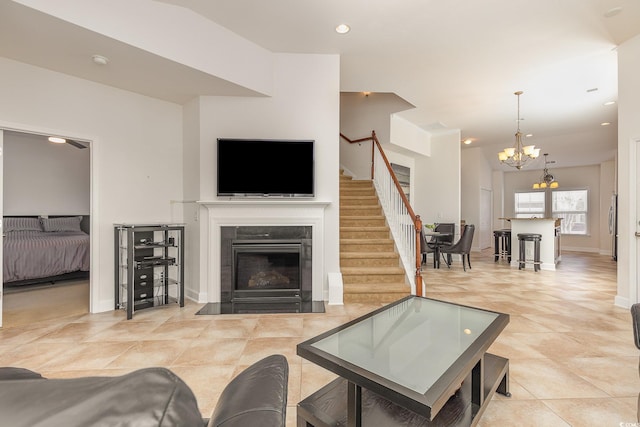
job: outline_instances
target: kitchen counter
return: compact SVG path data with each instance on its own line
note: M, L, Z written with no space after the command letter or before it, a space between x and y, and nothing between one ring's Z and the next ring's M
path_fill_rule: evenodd
M518 267L519 249L519 243L517 235L520 233L536 233L542 236L540 243L540 259L541 263L540 268L543 270L555 270L557 263L561 261L560 230L560 226L561 218L499 218L502 220L508 220L511 224L511 267ZM527 244L526 259L533 259L533 249L531 244ZM533 268L528 263L527 268Z

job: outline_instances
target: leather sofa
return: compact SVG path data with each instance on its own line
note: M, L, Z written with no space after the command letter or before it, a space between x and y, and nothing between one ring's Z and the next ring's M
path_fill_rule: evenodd
M144 368L122 376L110 377L87 377L68 379L46 379L38 373L26 369L10 367L0 369L0 424L14 427L59 426L126 426L145 427L149 426L250 427L284 427L286 420L288 365L286 358L281 355L271 355L255 363L236 376L224 389L210 419L203 418L198 408L196 398L188 386L177 375L165 368Z

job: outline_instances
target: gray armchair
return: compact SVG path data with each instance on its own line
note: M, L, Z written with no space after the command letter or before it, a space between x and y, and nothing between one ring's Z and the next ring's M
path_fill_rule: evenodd
M455 231L455 223L436 223L435 226L434 231L445 233L450 233L450 236L440 238L439 241L440 244L452 244L454 239Z
M452 260L451 254L460 254L462 258L463 269L466 271L466 264L471 270L470 258L470 254L475 228L474 224L468 224L463 227L460 239L455 243L449 246L447 245L443 245L440 250L443 255L447 254L447 265L450 267Z
M430 253L434 253L434 248L431 246L429 244L424 233L424 230L420 230L420 238L421 242L420 247L420 252L422 256L422 264L426 263L427 255ZM434 266L435 264L435 259L434 261Z

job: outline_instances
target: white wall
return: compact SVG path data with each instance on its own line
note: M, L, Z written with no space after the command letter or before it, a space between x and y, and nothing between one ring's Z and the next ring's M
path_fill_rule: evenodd
M615 160L600 163L600 186L601 190L599 212L600 210L600 221L599 225L600 239L600 253L604 255L612 255L612 237L609 231L609 210L611 206L611 196L617 192L615 184L615 178L616 174L615 165Z
M90 215L90 148L80 149L68 144L56 144L48 142L45 136L21 133L6 132L4 146L4 215Z
M329 272L339 272L339 203L339 56L330 55L274 54L274 96L266 98L234 97L201 97L200 102L200 143L199 147L200 191L200 200L209 201L217 200L215 167L216 161L216 139L220 137L234 138L315 139L315 162L316 200L332 202L325 210L324 227L324 289ZM208 261L204 256L208 251L206 247L207 242L201 239L200 276L204 277ZM206 283L201 279L199 294L201 298L207 294ZM201 236L207 234L207 224L200 220ZM201 208L200 217L204 219L206 208ZM207 295L208 301L215 301L216 296ZM255 203L258 210L260 201Z
M640 71L640 35L618 46L618 85L619 89L618 102L618 160L619 224L618 281L616 304L627 308L634 303L639 302L638 259L640 252L638 248L640 240L634 233L640 232L640 211L638 194L640 187L638 180L640 173L638 166L638 141L640 141L640 82L637 75Z
M416 214L420 215L423 223L452 222L459 225L461 217L461 167L460 132L453 132L445 135L431 136L431 157L416 155L415 160L415 188L415 196L412 202ZM459 233L458 226L455 231Z
M170 200L181 200L183 192L182 143L182 110L180 106L104 86L6 59L0 57L0 91L2 98L0 105L0 127L43 133L52 133L64 136L93 141L91 162L92 176L92 311L112 310L114 306L113 275L113 224L119 222L161 222L174 220Z
M390 144L391 134L391 114L411 108L413 106L393 93L372 93L367 96L361 92L340 93L340 132L352 140L370 137L373 130L385 151L399 148ZM341 139L340 144L340 162L342 167L356 179L371 180L372 143L368 142L351 144Z
M408 150L415 153L427 156L431 156L431 135L425 130L419 127L396 114L392 114L390 118L390 143L400 148Z
M461 218L467 224L475 224L475 232L472 247L473 250L480 250L482 241L481 237L481 233L489 233L493 236L493 223L481 225L481 189L492 190L493 188L491 167L480 148L469 148L461 151Z
M495 230L509 227L509 223L504 220L498 219L506 217L505 211L504 190L505 173L502 171L492 171L493 208L493 229Z
M398 152L394 151L397 147L392 144L383 147L390 162L411 168L411 179L410 202L415 214L420 216L423 224L444 223L456 223L456 234L460 232L459 225L461 218L461 186L459 141L455 142L458 136L452 134L443 136L432 137L430 141L432 156L425 156L405 150Z
M200 100L196 98L183 106L183 157L182 161L183 171L183 200L174 203L175 209L182 217L185 224L185 296L198 301L202 298L199 296L201 280L200 271L200 260L206 255L200 254L201 237L199 219L199 206L195 202L200 199L200 158L199 154L200 140Z

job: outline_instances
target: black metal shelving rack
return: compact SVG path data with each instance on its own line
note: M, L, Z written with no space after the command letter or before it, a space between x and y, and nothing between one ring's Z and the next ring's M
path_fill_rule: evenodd
M184 224L114 224L115 258L115 309L126 309L127 319L131 319L136 311L143 309L177 303L182 307L184 306Z

